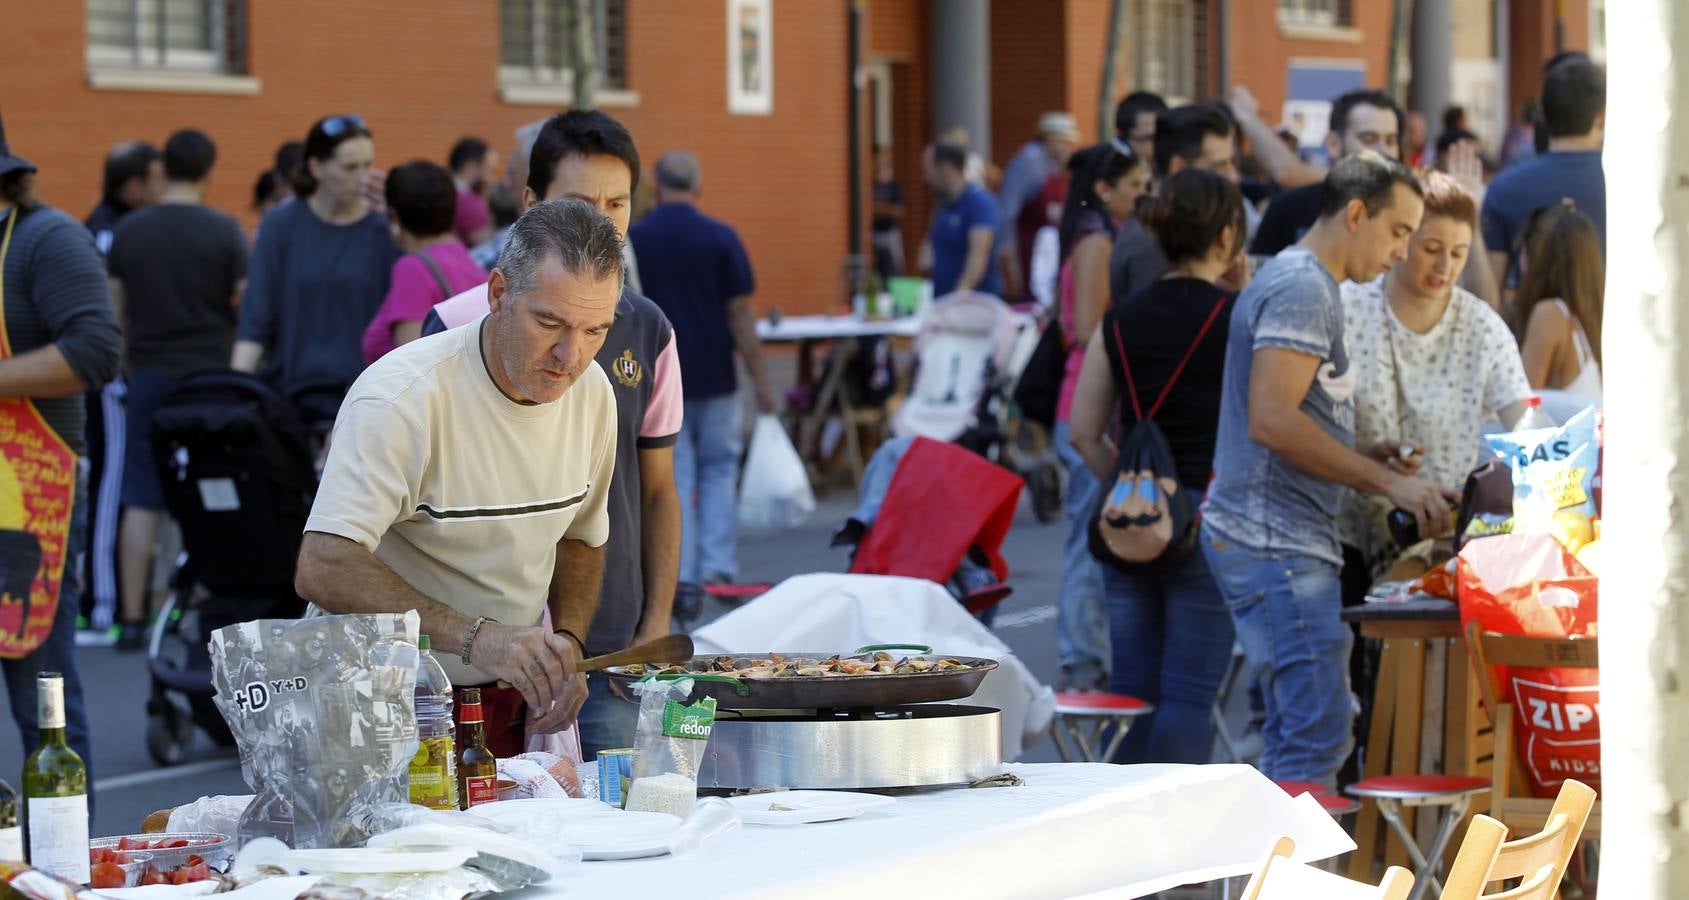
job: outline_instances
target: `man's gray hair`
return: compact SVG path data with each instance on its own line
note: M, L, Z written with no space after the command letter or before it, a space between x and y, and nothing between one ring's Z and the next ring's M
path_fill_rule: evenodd
M577 200L563 200L537 204L512 225L496 266L503 273L511 296L520 296L534 289L540 268L546 259L555 257L565 270L575 275L599 279L625 277L621 240L612 221L588 203Z
M697 192L701 186L701 166L696 156L688 150L673 150L664 154L655 165L655 175L660 185L675 190Z

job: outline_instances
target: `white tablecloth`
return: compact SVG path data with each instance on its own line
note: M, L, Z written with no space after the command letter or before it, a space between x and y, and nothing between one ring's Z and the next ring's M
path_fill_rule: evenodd
M912 338L919 333L921 317L909 317L885 320L865 320L852 316L807 315L803 316L784 316L777 326L765 318L756 322L758 339L769 343L809 340L831 340L872 336L896 336Z
M848 821L798 826L748 826L718 838L690 857L585 863L523 896L573 898L648 897L874 897L890 892L900 896L1019 900L1084 896L1139 897L1178 885L1253 872L1277 836L1288 835L1297 843L1297 860L1313 861L1355 849L1352 839L1308 796L1291 799L1252 767L1237 765L1184 766L1180 765L1036 764L1007 767L1027 782L1021 787L948 789L899 797L896 803Z

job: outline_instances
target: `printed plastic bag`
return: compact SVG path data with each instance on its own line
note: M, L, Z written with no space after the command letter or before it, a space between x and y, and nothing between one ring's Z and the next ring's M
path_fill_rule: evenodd
M419 745L413 695L419 661L417 612L399 614L319 616L297 620L258 620L215 630L210 643L214 699L239 747L245 779L258 795L241 815L237 836L242 843L260 836L276 837L295 849L361 846L372 832L374 815L387 804L408 805L408 766Z
M1459 598L1463 628L1475 620L1486 631L1537 637L1595 637L1597 630L1598 582L1554 536L1538 534L1506 534L1472 541L1461 552L1458 564ZM1515 705L1515 745L1535 796L1554 797L1565 778L1575 778L1600 791L1599 670L1593 669L1528 668L1495 666L1502 697Z
M1514 492L1512 524L1488 522L1486 530L1553 534L1568 548L1574 552L1594 538L1593 523L1600 513L1596 502L1600 456L1596 412L1592 406L1558 427L1486 436L1489 446L1511 467Z
M756 423L742 478L738 515L740 524L747 527L788 528L802 524L815 508L815 500L806 467L775 415L760 415Z
M695 681L693 677L663 678L648 676L631 686L640 698L634 757L625 798L625 809L666 813L686 818L696 803L698 773L715 720L716 700L707 697L689 705L684 702L691 694Z

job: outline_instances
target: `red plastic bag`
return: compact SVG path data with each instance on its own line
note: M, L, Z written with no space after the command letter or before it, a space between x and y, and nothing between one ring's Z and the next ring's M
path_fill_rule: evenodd
M951 577L971 546L977 546L988 556L990 566L1000 582L1008 578L1008 568L999 551L1012 522L1024 481L1012 472L954 444L917 438L900 460L876 520L860 546L850 572L922 578L944 585Z
M1460 553L1457 574L1462 625L1475 621L1486 631L1537 637L1596 637L1599 581L1551 536L1540 534L1509 534L1471 541ZM1515 746L1534 795L1553 798L1565 778L1575 778L1600 791L1599 670L1590 669L1531 668L1495 666L1503 697L1515 705Z

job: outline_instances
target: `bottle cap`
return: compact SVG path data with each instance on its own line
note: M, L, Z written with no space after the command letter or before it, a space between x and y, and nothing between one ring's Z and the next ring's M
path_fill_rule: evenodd
M1537 395L1532 395L1525 400L1525 405L1529 408L1540 408L1542 404L1542 398Z
M425 652L431 650L431 641L430 636L426 634L421 634L418 639L418 649Z

